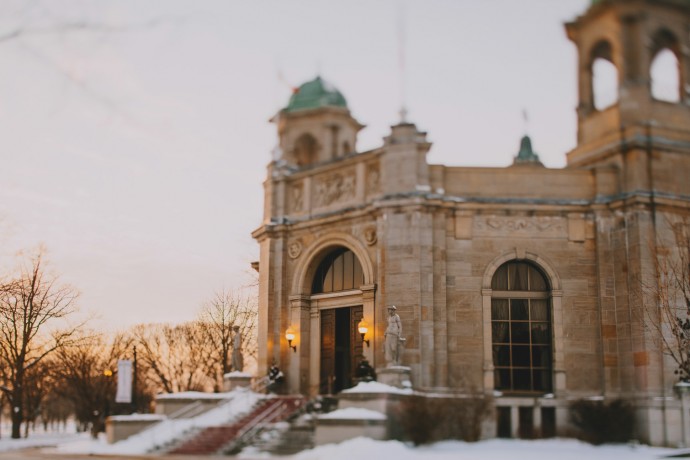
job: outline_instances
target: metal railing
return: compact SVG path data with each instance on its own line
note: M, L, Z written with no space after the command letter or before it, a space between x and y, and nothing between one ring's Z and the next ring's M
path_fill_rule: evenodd
M230 453L238 447L248 443L268 424L277 420L283 415L287 413L286 418L300 410L303 405L303 400L298 399L286 400L279 398L272 404L244 425L235 438L219 450L219 453Z
M197 401L193 403L185 406L184 406L167 416L168 419L176 419L185 418L189 417L191 413L204 405L201 401ZM191 415L198 415L198 413Z

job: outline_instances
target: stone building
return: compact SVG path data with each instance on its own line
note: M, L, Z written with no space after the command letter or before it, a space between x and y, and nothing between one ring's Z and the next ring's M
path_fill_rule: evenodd
M547 433L566 428L568 402L581 397L625 397L636 403L640 439L657 444L674 444L681 439L679 404L673 393L675 365L665 356L644 317L645 280L654 280L654 261L660 245L690 210L690 0L599 0L565 28L578 51L579 100L577 146L568 153L565 169L544 168L525 136L512 166L504 168L450 167L426 162L431 145L412 122L394 125L380 147L363 153L356 150L357 133L364 127L352 117L342 94L320 78L304 83L272 121L278 126L279 147L266 175L264 221L253 234L259 245L259 364L267 367L274 359L285 372L290 390L313 394L338 391L352 385L352 371L363 354L376 368L384 367L383 344L387 305L396 305L407 341L401 363L411 368L412 385L421 390L493 393L496 407L496 434L521 435L540 429ZM598 107L593 84L594 65L603 61L617 70L618 99L607 108ZM677 85L664 101L655 95L650 71L661 52L672 56ZM369 327L363 339L357 329L361 319ZM294 337L289 344L285 337L288 330Z

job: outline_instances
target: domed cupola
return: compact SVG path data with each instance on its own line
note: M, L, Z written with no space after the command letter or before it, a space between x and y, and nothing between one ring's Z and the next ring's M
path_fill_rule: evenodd
M333 86L324 80L319 75L315 79L301 85L293 94L290 99L285 111L292 112L300 110L311 109L322 107L338 107L347 108L347 104L343 95Z
M520 149L517 155L514 159L513 165L528 165L543 166L538 156L533 150L531 141L530 136L526 135L522 137L520 145Z
M317 164L331 161L355 153L357 134L364 126L357 122L351 115L345 98L340 91L319 76L303 84L292 94L286 107L271 120L278 125L279 147L279 159L294 168L311 167Z

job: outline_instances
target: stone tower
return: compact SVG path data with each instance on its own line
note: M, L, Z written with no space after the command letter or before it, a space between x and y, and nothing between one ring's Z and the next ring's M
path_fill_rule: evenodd
M597 223L596 236L604 374L603 389L605 395L648 398L668 395L668 376L673 364L665 360L645 322L644 304L655 304L643 280L654 280L655 262L663 245L671 243L672 227L686 216L690 189L690 58L687 51L690 47L690 0L596 0L584 14L566 25L567 34L577 47L579 88L578 117L578 145L567 156L568 168L591 169L599 191L591 210ZM662 100L654 93L652 69L657 58L663 52L670 52L678 64L664 70L678 77L671 100ZM615 69L616 100L607 107L597 107L596 83L596 62L604 60ZM637 410L641 419L655 418L653 404L642 403ZM614 175L618 180L602 187L604 175ZM656 436L651 429L645 435L652 439Z
M568 36L577 46L578 58L578 146L568 156L568 164L572 166L588 166L604 163L620 163L621 158L616 158L622 144L639 143L642 138L645 144L671 145L674 141L687 140L690 132L690 65L688 24L690 20L690 0L594 0L591 7L581 16L565 26ZM675 102L659 100L653 95L651 68L656 57L665 50L672 51L677 63L678 83ZM596 60L603 60L615 66L617 77L617 95L615 104L603 109L596 109L594 85ZM631 184L629 188L639 188L639 183Z
M357 134L364 126L360 124L350 115L345 98L339 91L319 76L305 83L295 90L287 106L271 120L277 124L281 158L287 165L300 168L335 159L355 152Z

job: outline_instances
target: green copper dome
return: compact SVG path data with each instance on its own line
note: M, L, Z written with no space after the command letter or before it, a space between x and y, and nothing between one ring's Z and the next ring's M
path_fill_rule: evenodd
M542 165L542 164L537 154L533 151L530 137L526 135L522 137L520 145L520 150L517 155L514 159L514 164L533 164Z
M338 90L320 77L317 77L313 80L303 84L293 93L285 110L289 112L300 110L317 108L326 106L347 108L346 100Z

